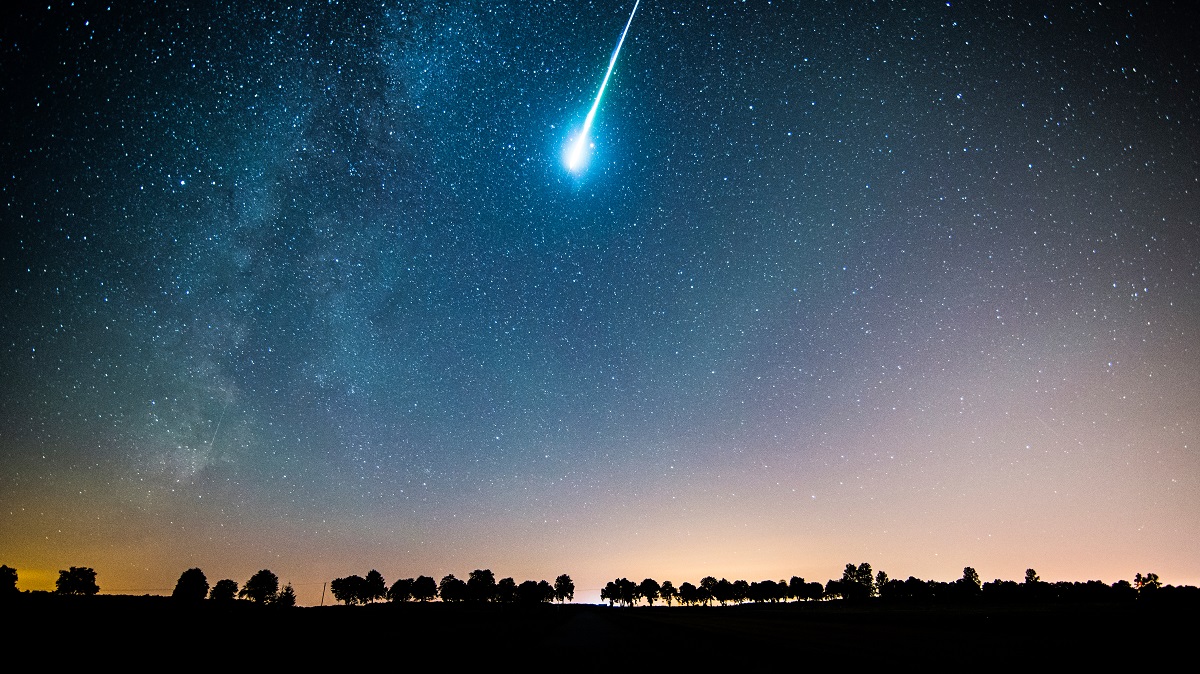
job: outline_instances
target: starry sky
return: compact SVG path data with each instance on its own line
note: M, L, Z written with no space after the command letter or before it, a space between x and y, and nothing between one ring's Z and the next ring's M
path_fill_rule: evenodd
M1031 566L1046 580L1116 580L1154 571L1167 583L1200 583L1200 232L1200 81L1193 19L1176 3L937 3L642 0L596 115L587 169L568 172L563 153L594 100L632 1L152 2L48 2L1 10L0 42L0 550L25 589L52 588L59 568L93 566L103 592L167 593L186 567L241 583L264 566L295 585L301 603L317 604L325 580L378 568L388 579L489 569L521 581L571 573L585 601L616 576L695 582L701 577L827 579L864 560L894 576L952 580L969 564L984 578L1020 579Z

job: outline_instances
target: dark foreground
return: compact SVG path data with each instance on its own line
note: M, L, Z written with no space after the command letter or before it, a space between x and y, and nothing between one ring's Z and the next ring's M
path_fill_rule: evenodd
M241 603L223 606L207 602L185 607L165 597L103 596L80 598L25 594L2 606L10 655L18 651L40 653L52 663L109 662L158 666L165 663L265 665L367 665L381 661L398 665L437 664L444 666L517 664L523 669L598 670L659 663L705 670L728 663L850 666L905 663L990 669L1002 666L1160 664L1193 654L1198 621L1194 605L917 606L847 605L834 602L768 605L615 608L581 605L523 607L440 603L280 609Z

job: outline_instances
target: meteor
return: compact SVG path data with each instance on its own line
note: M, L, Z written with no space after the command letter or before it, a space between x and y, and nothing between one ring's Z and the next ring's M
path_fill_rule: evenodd
M598 107L607 85L623 43L639 4L641 0L636 0L633 9L621 35L617 45L611 56L604 78L592 105L578 134L569 142L564 154L564 163L569 172L576 173L582 171L588 157L588 150L593 146L590 140L590 133Z

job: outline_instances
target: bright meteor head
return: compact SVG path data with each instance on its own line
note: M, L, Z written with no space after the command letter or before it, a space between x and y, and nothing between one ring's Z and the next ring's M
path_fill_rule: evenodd
M578 135L570 141L565 149L563 158L565 167L572 173L579 173L585 168L591 149L595 146L591 143L587 133L581 131Z

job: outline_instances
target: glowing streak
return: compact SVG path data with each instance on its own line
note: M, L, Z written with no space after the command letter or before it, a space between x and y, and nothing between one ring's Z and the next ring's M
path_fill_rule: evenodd
M584 165L590 145L590 132L599 105L606 88L620 51L639 4L641 0L635 0L635 4L617 45L610 58L605 76L592 105L586 117L582 128L576 137L569 143L565 158L565 163L568 170L572 172L578 172Z

